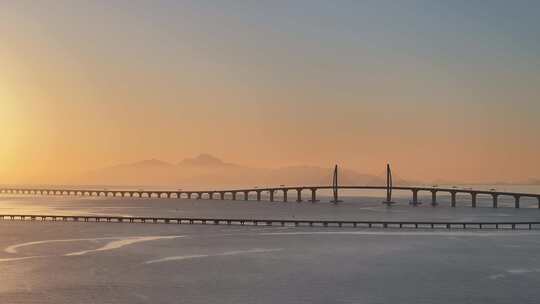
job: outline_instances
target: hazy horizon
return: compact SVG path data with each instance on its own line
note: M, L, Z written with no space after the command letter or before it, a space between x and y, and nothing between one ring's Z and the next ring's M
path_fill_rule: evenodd
M460 1L373 1L343 2L309 1L253 3L249 2L218 3L211 1L5 1L0 4L0 33L4 39L0 51L0 184L58 183L92 170L153 158L174 162L206 152L229 162L256 168L275 168L299 165L329 167L336 163L362 174L377 175L388 161L403 178L420 181L505 182L516 183L540 178L540 141L537 134L540 129L540 31L538 25L540 3L535 1L491 1L487 3Z
M224 188L285 185L289 186L304 185L326 185L331 183L331 175L334 169L332 166L321 166L302 164L278 167L250 167L240 163L232 163L207 153L201 154L175 162L156 159L149 159L128 163L123 163L101 168L97 168L73 175L61 180L30 180L25 183L0 183L5 186L79 186L126 187L130 188L151 187L176 189L181 186L185 189L206 189L214 187ZM465 186L482 185L487 186L540 185L540 179L529 179L516 182L490 180L475 182L448 180L418 180L410 179L403 175L394 173L394 185L401 186L428 185ZM372 174L350 168L339 166L339 177L341 185L355 185L380 186L386 183L386 167L381 167L379 172Z

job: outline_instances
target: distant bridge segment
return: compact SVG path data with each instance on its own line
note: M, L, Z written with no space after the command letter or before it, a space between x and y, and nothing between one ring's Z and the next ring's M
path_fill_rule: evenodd
M168 198L187 199L209 199L226 200L227 195L232 200L237 200L241 199L246 201L255 195L257 201L262 201L265 194L270 202L275 201L276 193L282 193L281 201L285 202L289 201L289 193L296 193L296 202L302 202L304 192L310 193L308 201L315 203L317 201L317 192L320 190L388 190L388 186L333 186L305 186L283 187L252 188L228 190L186 191L126 190L71 189L62 189L48 188L44 189L30 188L0 188L0 194L39 195L106 197ZM477 208L477 195L487 195L492 197L492 208L498 208L499 197L504 196L513 198L515 208L520 208L520 204L521 198L536 198L538 202L538 208L540 208L540 194L463 189L456 188L422 187L393 186L391 190L398 191L410 191L412 195L411 205L415 205L419 204L418 195L421 191L431 193L431 206L437 206L437 195L440 193L449 193L451 198L451 207L456 207L458 194L465 194L470 195L472 208Z
M128 223L180 224L224 225L272 226L305 227L320 227L379 228L440 229L497 229L526 230L536 230L540 229L540 221L498 222L480 222L426 221L352 221L334 220L266 219L238 218L181 218L159 217L133 217L111 216L55 215L13 215L0 214L0 220L25 221L52 221L75 222Z

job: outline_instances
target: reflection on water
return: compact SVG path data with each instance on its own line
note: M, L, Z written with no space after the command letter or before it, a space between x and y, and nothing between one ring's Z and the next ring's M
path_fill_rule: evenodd
M117 249L130 245L138 243L158 240L167 239L172 239L179 238L185 236L148 236L146 237L130 237L122 239L117 241L113 241L108 243L102 247L96 249L74 252L65 254L65 256L78 256L83 255L94 252L105 251Z
M534 286L540 285L540 264L535 253L540 250L539 231L454 231L370 230L303 228L291 228L285 231L279 227L261 227L256 231L249 227L229 227L225 226L80 223L0 222L0 249L0 270L2 277L0 288L0 303L290 303L536 303L540 293ZM61 241L86 239L95 241Z

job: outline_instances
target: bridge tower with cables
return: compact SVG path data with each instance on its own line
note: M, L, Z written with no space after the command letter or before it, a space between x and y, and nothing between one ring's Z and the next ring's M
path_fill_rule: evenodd
M334 168L333 177L332 189L333 191L333 199L331 202L335 204L336 204L343 201L339 200L338 193L339 186L338 181L338 165L336 164Z
M387 206L394 204L396 203L392 201L392 191L393 187L392 174L390 166L390 164L387 164L386 173L386 200L381 203L388 205Z

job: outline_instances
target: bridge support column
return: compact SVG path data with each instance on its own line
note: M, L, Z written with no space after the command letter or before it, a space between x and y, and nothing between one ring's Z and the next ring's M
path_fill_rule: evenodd
M498 195L496 194L494 194L492 195L493 199L493 208L498 208Z
M220 192L220 200L224 200L225 198L225 193L224 192Z
M413 189L412 192L413 194L412 203L414 206L418 205L418 190Z
M300 189L296 189L297 193L297 200L295 201L299 202L302 202L302 197L301 192L302 194L302 189L298 188Z
M317 190L316 188L312 188L311 191L311 202L314 203L318 201L316 195Z
M256 191L257 199L257 201L261 201L261 191L259 190L260 191Z
M249 200L249 191L245 191L244 194L244 200L247 201Z
M237 192L232 191L234 192L230 193L232 194L232 200L235 201L237 196Z
M286 202L288 201L288 191L289 190L285 189L283 191L283 201Z
M433 190L431 191L432 193L432 200L431 204L432 206L436 206L437 204L437 191Z
M476 208L477 206L477 194L476 192L472 192L471 194L472 202L472 208Z
M202 198L202 194L203 193L199 192L198 191L196 199L199 200Z
M456 192L451 192L451 207L455 208L456 206Z
M540 195L538 198L537 196L538 204L538 208L540 208Z
M270 202L274 202L274 190L269 190Z
M520 208L520 197L521 196L517 195L515 197L514 195L515 201L515 208Z

